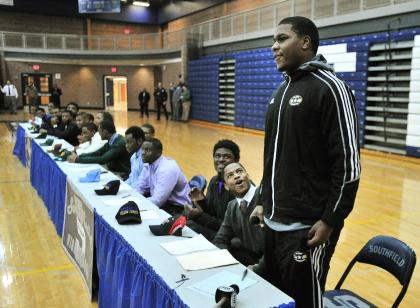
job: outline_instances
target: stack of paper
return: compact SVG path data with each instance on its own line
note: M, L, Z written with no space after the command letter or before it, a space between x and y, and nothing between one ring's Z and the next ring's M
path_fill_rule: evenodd
M164 243L161 243L161 246L168 252L173 255L178 255L190 253L198 251L207 250L213 250L218 248L207 240L204 236L200 234L192 238L177 241L173 241Z
M228 271L222 271L199 282L189 287L193 291L197 292L214 297L215 290L220 286L229 286L235 284L239 286L240 292L253 285L258 281L253 279L246 277L243 281L241 276Z
M198 252L176 257L178 261L185 270L199 270L217 267L240 263L235 259L234 259L230 253L225 249L221 250L217 250Z

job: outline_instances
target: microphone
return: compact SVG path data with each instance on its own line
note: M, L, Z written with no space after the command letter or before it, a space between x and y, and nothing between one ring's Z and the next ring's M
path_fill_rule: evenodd
M215 296L216 306L215 304L214 308L232 308L236 307L236 302L237 294L239 294L239 286L235 284L233 284L228 287L224 286L219 286L216 291Z

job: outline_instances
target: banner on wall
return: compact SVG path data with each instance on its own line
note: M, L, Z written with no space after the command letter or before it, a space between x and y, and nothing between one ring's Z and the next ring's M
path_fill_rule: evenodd
M14 0L0 0L0 5L14 6Z
M67 189L66 198L62 239L62 245L69 257L79 270L92 298L92 282L93 266L94 244L94 216L93 211L77 194L73 185L69 182L67 182Z
M120 0L78 0L79 13L120 13Z

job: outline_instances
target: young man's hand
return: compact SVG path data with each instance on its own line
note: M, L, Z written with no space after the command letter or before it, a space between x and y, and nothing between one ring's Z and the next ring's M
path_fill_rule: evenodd
M205 197L203 191L202 191L196 187L194 187L190 190L189 195L189 196L192 202L200 201L204 199Z
M253 223L253 220L258 219L259 222L258 225L263 228L264 226L263 205L257 205L254 209L252 213L251 214L249 219L250 223ZM254 217L256 218L253 218Z
M332 227L328 225L324 222L320 220L318 220L311 228L308 233L308 238L307 245L310 247L314 247L318 245L320 245L324 243L328 240L330 236L333 231L333 227Z
M184 207L184 215L188 217L188 218L192 218L198 214L203 212L202 208L199 206L197 202L193 201L194 207L189 206L191 205L185 204Z
M67 161L70 163L75 163L77 156L77 154L75 153L70 154L67 158Z

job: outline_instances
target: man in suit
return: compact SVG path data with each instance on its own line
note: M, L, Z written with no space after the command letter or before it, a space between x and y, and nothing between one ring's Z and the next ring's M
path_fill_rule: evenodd
M70 155L66 160L70 162L81 163L95 163L103 165L107 165L108 170L118 173L122 178L127 177L130 172L130 156L126 149L125 141L123 137L117 133L113 122L108 120L103 120L99 126L99 133L102 139L108 141L104 146L97 151L92 153L84 154L78 156L75 154Z
M168 98L166 89L163 88L161 82L159 82L157 87L154 92L155 102L156 100L157 116L157 120L160 120L160 109L162 108L164 113L165 113L166 120L168 120L168 113L166 108L166 104L167 98Z
M216 246L222 249L228 249L236 259L246 266L257 263L263 254L264 246L264 235L263 231L258 225L254 226L249 223L249 217L257 204L258 194L258 190L251 182L248 174L245 169L240 163L235 162L228 165L224 168L224 175L225 187L236 197L228 203L227 208L223 222L213 241ZM235 238L239 238L240 242L235 245L231 241Z
M4 93L5 97L5 105L8 106L9 110L10 110L10 114L17 114L17 101L18 95L17 90L14 84L12 84L8 79L6 83L6 85L2 88L0 85L0 91Z
M142 119L145 113L147 118L149 117L149 111L148 106L150 99L150 95L148 91L144 87L143 91L140 92L138 98L140 106L140 116Z

